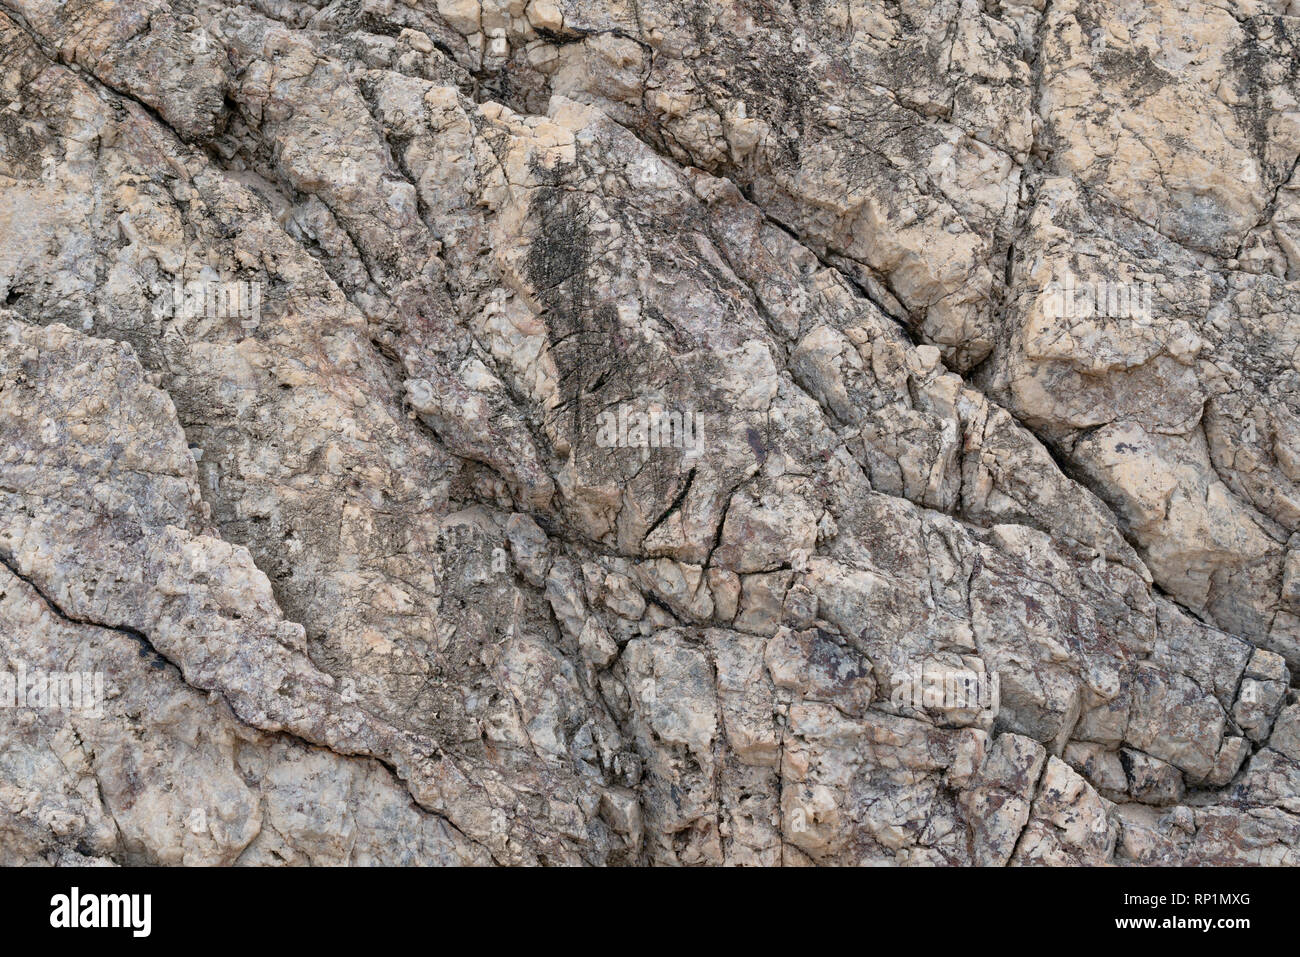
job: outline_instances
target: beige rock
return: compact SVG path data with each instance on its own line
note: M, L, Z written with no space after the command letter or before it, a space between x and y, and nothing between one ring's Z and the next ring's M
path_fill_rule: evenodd
M750 8L727 0L683 10L650 0L461 0L324 9L116 3L9 0L0 24L0 666L103 674L102 715L36 701L0 709L0 859L7 864L1169 865L1298 863L1300 735L1292 680L1300 661L1300 224L1299 135L1286 4L999 2ZM969 680L998 690L995 700L956 699Z

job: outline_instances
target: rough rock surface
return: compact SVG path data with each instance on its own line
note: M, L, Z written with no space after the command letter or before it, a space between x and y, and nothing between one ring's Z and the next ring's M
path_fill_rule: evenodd
M841 864L1300 864L1300 359L1300 8L1286 0L820 0L813 2L586 0L0 0L0 672L99 674L97 708L0 701L0 863Z

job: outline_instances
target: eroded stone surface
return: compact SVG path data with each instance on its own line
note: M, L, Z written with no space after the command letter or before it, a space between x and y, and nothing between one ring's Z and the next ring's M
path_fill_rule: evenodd
M1300 407L1297 19L1280 3L834 2L820 6L468 0L316 5L0 0L0 669L102 675L98 708L0 707L0 854L4 863L875 864L923 865L1284 864L1300 860Z

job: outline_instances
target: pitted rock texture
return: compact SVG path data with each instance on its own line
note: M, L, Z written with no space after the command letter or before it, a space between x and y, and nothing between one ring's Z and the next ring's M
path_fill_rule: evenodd
M0 0L0 677L41 671L101 675L97 708L0 700L0 863L72 864L1107 865L1300 863L1300 390L1300 13L1287 0L933 0L753 3L748 0L260 0L248 6L160 0Z

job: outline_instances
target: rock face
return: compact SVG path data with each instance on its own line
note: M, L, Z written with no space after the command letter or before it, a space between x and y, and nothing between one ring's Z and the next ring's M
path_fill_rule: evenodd
M786 864L1031 865L1300 863L1300 355L1300 14L1284 0L927 0L788 3L549 0L257 0L249 6L162 0L0 0L0 864Z

